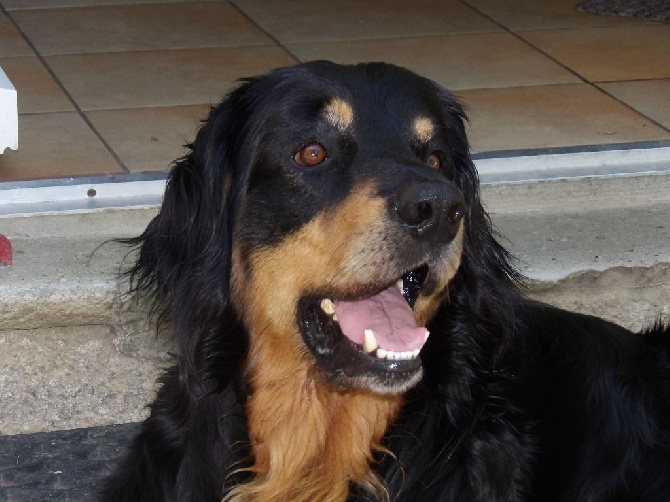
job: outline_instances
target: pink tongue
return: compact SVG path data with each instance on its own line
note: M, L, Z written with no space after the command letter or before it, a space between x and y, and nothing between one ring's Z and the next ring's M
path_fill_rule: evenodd
M426 329L422 327L417 327L411 309L396 285L392 286L371 297L356 301L335 301L336 314L343 333L355 343L362 345L364 340L364 330L369 329L373 330L380 348L393 351L411 351L421 348L425 342Z

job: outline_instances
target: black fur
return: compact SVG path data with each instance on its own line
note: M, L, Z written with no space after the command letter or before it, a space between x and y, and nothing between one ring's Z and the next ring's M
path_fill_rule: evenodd
M670 501L670 329L661 325L637 335L600 319L567 312L525 299L516 286L518 277L496 239L479 199L477 174L470 159L463 123L464 111L451 95L431 82L399 68L378 64L343 67L320 61L276 71L246 81L211 112L186 155L171 170L162 209L143 234L130 242L140 247L139 258L131 273L136 290L154 295L163 321L178 341L176 365L162 377L160 392L129 454L116 473L103 484L103 501L216 501L245 476L234 471L251 463L244 412L246 335L230 295L231 254L235 229L250 247L270 244L309 221L322 205L336 203L359 180L318 175L318 191L293 196L294 181L276 169L272 156L292 153L272 136L280 129L286 137L306 135L304 124L314 111L314 103L332 96L375 91L378 101L368 103L371 115L377 106L438 110L449 144L448 167L467 204L465 244L461 267L449 286L447 299L429 326L431 336L422 354L425 378L410 392L399 419L389 429L384 444L394 455L380 455L373 467L389 491L391 501ZM367 130L368 137L342 139L338 146L340 155L355 158L381 132ZM372 500L374 496L352 485L350 500ZM254 200L241 215L243 200L253 196Z

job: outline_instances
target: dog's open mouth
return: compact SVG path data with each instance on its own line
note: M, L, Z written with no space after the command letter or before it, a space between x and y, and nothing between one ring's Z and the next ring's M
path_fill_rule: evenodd
M427 329L416 324L412 309L429 275L428 265L423 265L405 274L395 282L371 295L355 299L320 298L310 297L301 299L298 308L298 321L303 338L322 370L340 384L369 387L386 392L392 392L416 383L421 375L421 363L419 354L428 337Z

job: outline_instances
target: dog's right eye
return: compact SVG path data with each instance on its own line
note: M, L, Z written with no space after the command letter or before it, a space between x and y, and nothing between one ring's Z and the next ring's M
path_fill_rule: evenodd
M326 158L326 151L322 144L315 142L311 142L302 147L295 155L294 159L297 164L301 166L314 166L323 162Z

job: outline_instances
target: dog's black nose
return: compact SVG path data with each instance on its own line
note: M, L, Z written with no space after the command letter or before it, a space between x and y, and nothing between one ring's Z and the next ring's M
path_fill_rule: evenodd
M452 239L458 229L458 224L464 215L466 209L464 199L461 193L453 183L444 183L426 182L406 185L400 189L394 205L395 212L399 219L414 232L425 237L441 237Z

